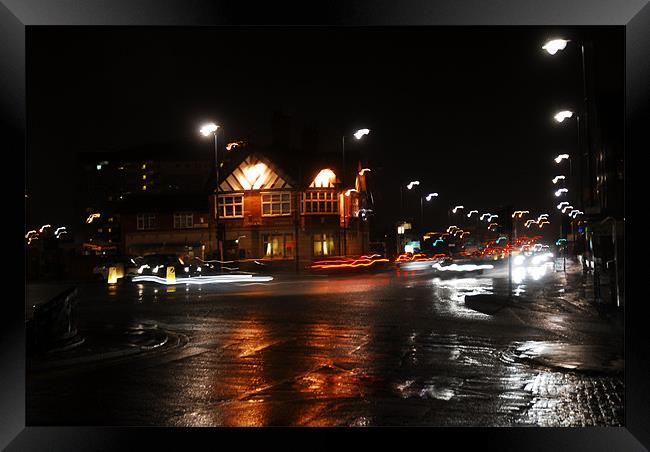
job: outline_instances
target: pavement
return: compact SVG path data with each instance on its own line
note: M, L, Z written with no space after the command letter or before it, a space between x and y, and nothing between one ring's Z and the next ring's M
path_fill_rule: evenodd
M503 264L481 275L441 275L430 271L363 273L333 276L280 276L268 283L223 285L216 287L173 287L126 283L111 287L97 283L79 286L78 324L87 341L75 350L35 357L28 364L27 393L27 425L167 425L171 426L334 425L614 426L623 424L623 332L618 313L585 299L590 283L570 264L566 274L551 271L518 282L512 302L491 314L474 309L465 302L467 296L507 293L507 278Z

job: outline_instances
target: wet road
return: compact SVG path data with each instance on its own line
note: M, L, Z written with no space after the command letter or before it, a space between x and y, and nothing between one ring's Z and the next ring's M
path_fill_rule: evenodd
M504 426L515 425L564 426L623 425L622 331L603 318L582 297L578 275L573 278L551 272L519 281L516 300L491 316L464 306L464 295L504 292L507 286L506 272L500 269L473 276L391 271L382 273L308 277L278 276L271 283L167 288L159 285L121 284L113 289L99 283L80 287L79 325L90 346L100 341L98 331L128 338L166 336L165 343L134 355L49 369L28 370L27 425L129 425L218 426L445 425Z

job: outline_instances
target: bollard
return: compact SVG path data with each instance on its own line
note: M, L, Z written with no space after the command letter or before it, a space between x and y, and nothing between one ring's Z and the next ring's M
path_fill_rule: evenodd
M175 272L175 268L172 266L168 266L167 268L166 279L167 283L168 283L172 284L176 282Z
M109 267L108 274L108 279L107 277L108 284L116 284L118 279L117 274L117 268L115 267Z

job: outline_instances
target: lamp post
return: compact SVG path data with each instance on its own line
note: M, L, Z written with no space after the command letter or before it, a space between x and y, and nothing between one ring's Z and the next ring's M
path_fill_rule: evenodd
M346 134L342 135L342 173L344 176L345 172L345 135ZM364 136L369 134L370 130L366 128L367 129L360 129L358 130L353 134L356 139L359 140Z
M584 173L586 172L589 183L588 190L588 201L591 205L593 198L593 190L590 185L593 181L591 174L591 164L590 160L591 154L590 126L589 115L589 99L586 80L585 49L584 43L580 42L580 54L583 96L583 106L584 140L586 144L584 152L582 148L579 120L579 116L576 115L578 123L580 165L580 178L579 203L580 209L584 209ZM542 48L547 51L550 55L554 55L559 51L565 49L570 40L564 39L554 39L547 42ZM585 234L585 251L587 248L587 237ZM575 236L573 241L575 245ZM573 252L575 248L573 244Z
M587 157L586 161L587 165L587 173L590 174L590 166L589 157L591 154L591 143L589 137L589 100L586 79L585 52L585 46L583 43L579 43L580 47L580 57L581 61L583 94L583 108L586 148L587 153L581 154L583 157ZM554 39L545 43L545 44L541 47L551 55L555 55L559 50L564 50L571 41L566 39ZM583 184L582 170L581 172L581 186L580 207L583 208L582 192ZM579 120L579 116L576 115L578 122L578 130L580 135Z
M219 220L219 174L218 151L218 142L217 133L220 126L213 123L207 123L201 127L200 131L202 135L207 136L213 135L214 139L214 162L216 185L215 223L217 241L217 245L219 249L220 259L223 263L223 242L220 237Z
M423 195L420 196L421 217L421 226L424 231L423 211L423 198L426 198L427 202L430 202L433 197L439 197L438 193L429 193L426 197Z
M403 214L403 190L404 184L400 184L400 206L401 214ZM413 181L412 181L407 184L406 185L407 189L410 190L415 186L420 184L421 183L417 180Z
M343 234L344 250L344 254L347 255L347 237L348 219L345 207L343 210L344 220ZM342 137L342 170L341 174L342 176L341 180L345 183L346 166L345 161L345 133ZM367 129L359 129L353 134L356 139L359 140L364 136L369 134L371 130ZM349 198L349 190L346 194Z

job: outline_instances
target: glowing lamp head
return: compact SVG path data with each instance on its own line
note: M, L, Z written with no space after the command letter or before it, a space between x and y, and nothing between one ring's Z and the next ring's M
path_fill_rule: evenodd
M477 210L472 210L468 213L467 217L470 218L473 213L479 214L478 213L480 212Z
M562 213L566 213L567 210L573 209L573 206L569 205L566 206L562 209Z
M557 113L554 117L554 119L558 122L563 122L565 119L570 118L573 116L573 112L566 110L565 111L561 111Z
M426 200L429 201L433 198L431 197L438 197L438 193L431 193L426 196Z
M556 206L556 207L561 210L562 209L564 205L569 205L569 203L565 201L560 203Z
M456 208L455 206L453 210L452 208L452 212L455 214L456 213L458 209L462 209L465 207L461 206L456 206Z
M565 49L567 44L570 40L559 39L555 39L547 42L542 48L550 54L554 55L560 50Z
M359 175L363 176L366 173L364 172L368 172L372 170L369 168L363 168L359 173Z
M556 163L560 163L561 161L565 159L569 159L571 157L567 154L560 154L554 159Z
M555 176L557 177L553 178L553 184L555 184L560 180L564 180L565 178L565 176L561 175L559 176Z
M564 193L568 192L568 189L564 188L560 188L562 189L558 189L555 193L555 196L558 197L562 195L562 193Z
M410 191L415 185L419 185L421 183L418 181L413 181L411 182L407 185L407 187Z
M349 197L351 192L359 192L355 189L349 189L345 192L345 196L348 196Z
M366 128L362 129L360 129L356 132L354 134L355 138L358 140L362 138L365 135L369 134L370 130Z
M203 125L200 130L200 133L204 135L204 136L208 136L216 131L219 127L219 126L213 123L210 123Z

